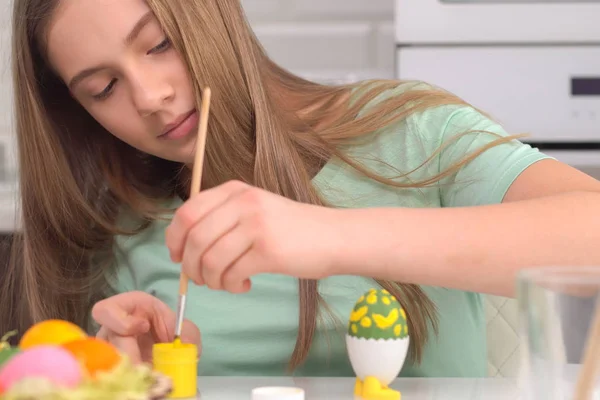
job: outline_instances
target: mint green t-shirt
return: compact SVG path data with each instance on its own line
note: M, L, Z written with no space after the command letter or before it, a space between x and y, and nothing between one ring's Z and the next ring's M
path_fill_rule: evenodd
M199 365L199 375L240 375L273 376L286 374L286 367L297 337L299 308L297 280L291 277L275 275L254 276L251 292L236 295L191 285L188 293L186 317L195 322L202 332L203 350ZM370 207L453 207L500 203L510 185L525 168L546 156L525 144L515 141L488 150L437 187L413 189L400 189L383 185L357 174L352 168L332 159L314 178L314 184L329 203L337 207L365 208ZM350 150L351 154L370 168L388 177L416 170L408 177L414 181L426 178L446 168L495 137L482 133L469 134L454 142L424 167L418 168L447 139L468 130L483 130L506 136L502 128L470 107L460 106L443 106L430 109L381 129L370 142L361 142ZM481 377L487 374L487 357L484 308L479 294L436 287L423 287L437 307L439 316L439 335L431 334L420 365L405 364L400 376L439 377ZM320 281L319 290L335 318L329 318L326 312L320 320L317 333L308 360L294 373L303 376L354 376L345 347L345 325L356 300L366 291L375 286L372 280L353 276L333 276ZM153 293L175 310L177 302L180 266L171 262L165 243L166 221L156 221L147 231L134 237L119 239L121 250L118 280L118 291L140 290ZM395 89L386 91L370 102L363 112L383 99L400 94L409 86L401 85ZM180 200L174 200L171 206L181 205ZM409 264L397 268L412 268Z

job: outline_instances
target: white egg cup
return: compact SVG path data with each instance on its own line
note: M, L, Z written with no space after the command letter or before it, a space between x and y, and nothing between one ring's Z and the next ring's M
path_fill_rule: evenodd
M357 385L355 389L355 394L364 393L363 386L369 381L377 381L377 392L388 389L388 385L396 379L400 372L406 359L410 342L409 336L401 339L373 339L359 338L346 334L346 342L349 359L353 369L357 378ZM399 394L396 396L388 392L390 396L385 396L382 392L382 396L374 396L370 398L385 399L399 398Z

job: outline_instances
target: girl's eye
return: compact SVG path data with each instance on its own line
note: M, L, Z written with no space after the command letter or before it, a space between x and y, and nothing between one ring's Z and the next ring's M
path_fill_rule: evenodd
M93 95L93 98L97 100L102 100L107 98L110 94L113 88L117 81L116 79L112 79L108 86L101 92L97 94ZM170 40L167 38L160 43L156 46L151 49L148 53L149 54L162 52L170 48L171 44Z
M155 53L159 53L166 50L170 47L171 44L169 39L167 38L166 38L159 44L153 48L148 52L148 54Z
M114 86L116 82L116 79L112 79L111 81L106 87L103 91L95 95L93 95L94 99L98 100L102 100L106 98L110 95L111 91Z

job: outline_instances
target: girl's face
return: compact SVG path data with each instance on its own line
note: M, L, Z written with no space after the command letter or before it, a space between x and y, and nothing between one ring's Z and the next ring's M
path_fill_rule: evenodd
M187 163L192 163L198 121L193 90L188 69L179 55L172 47L151 11L143 0L77 0L61 2L50 23L48 34L48 55L50 62L80 104L106 129L120 139L144 152L166 159Z

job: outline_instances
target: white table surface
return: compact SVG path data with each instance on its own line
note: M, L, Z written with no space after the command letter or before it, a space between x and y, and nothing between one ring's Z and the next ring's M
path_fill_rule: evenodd
M351 378L274 378L262 377L258 378L240 377L201 377L198 382L199 400L226 400L251 399L252 388L264 386L286 386L299 387L305 390L305 400L354 400L353 388L355 380ZM390 386L402 393L402 400L517 400L520 396L516 380L501 378L470 379L466 378L399 378Z

